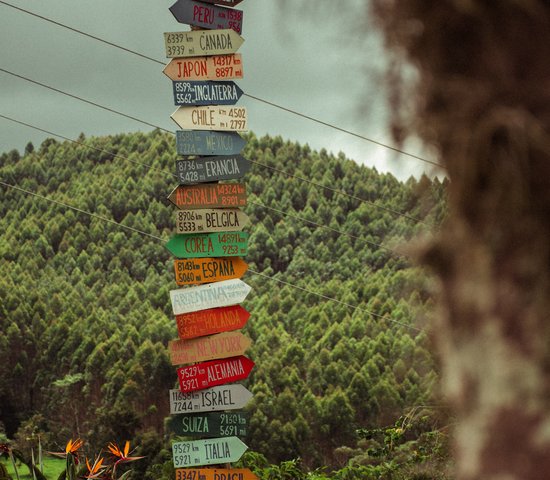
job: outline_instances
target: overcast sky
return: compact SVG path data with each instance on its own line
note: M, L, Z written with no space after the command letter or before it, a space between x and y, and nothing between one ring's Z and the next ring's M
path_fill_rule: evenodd
M362 17L366 2L362 0L345 0L337 3L349 14L308 13L308 8L315 8L316 1L303 2L306 8L294 8L289 1L283 9L277 0L244 0L237 8L244 11L243 35L245 42L239 51L243 55L244 79L236 81L244 92L382 142L392 144L387 127L388 120L382 78L385 58L378 35L370 28L360 35L349 25L355 11ZM178 127L168 118L175 109L170 80L162 74L162 66L56 26L0 3L0 68L25 76L174 131ZM46 2L33 0L5 0L23 8L165 62L163 32L189 30L188 26L178 23L167 9L174 1L158 0L51 0ZM151 130L149 127L0 72L0 113L74 139L83 131L87 136ZM319 149L323 147L336 154L340 151L360 163L375 167L380 171L390 171L402 180L430 169L424 163L280 110L244 96L238 104L248 107L249 128L260 136L265 134L276 135ZM15 148L22 151L29 140L38 145L48 136L0 118L0 153ZM416 144L410 143L403 147L415 155L428 156Z

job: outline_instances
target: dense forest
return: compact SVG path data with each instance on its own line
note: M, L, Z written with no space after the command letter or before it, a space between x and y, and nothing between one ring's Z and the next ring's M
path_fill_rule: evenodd
M246 384L252 393L250 433L246 442L255 453L275 464L299 458L305 468L342 468L349 464L371 465L399 443L432 434L445 424L431 408L438 375L424 326L431 302L428 277L407 257L406 242L437 227L445 215L446 182L424 176L403 182L345 158L272 137L249 134L243 155L254 163L245 180L249 194L249 271L243 279L254 288L243 306L253 314L244 330L255 342L247 353L257 364ZM38 148L29 143L22 154L14 150L0 155L0 180L92 213L94 217L19 191L2 187L0 213L0 429L21 446L33 442L37 431L48 446L63 445L69 438L84 437L90 446L131 439L148 458L148 466L168 460L167 445L168 390L177 386L177 378L167 354L167 342L178 337L168 293L176 288L171 257L160 240L107 222L104 218L167 240L175 228L174 208L166 198L175 185L175 137L157 130L149 133L137 133L88 138L81 134L78 144L47 138ZM395 435L389 444L383 436Z

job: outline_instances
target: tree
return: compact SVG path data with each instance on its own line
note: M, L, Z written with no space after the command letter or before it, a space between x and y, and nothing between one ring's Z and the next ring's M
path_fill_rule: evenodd
M458 479L539 479L550 466L550 435L542 435L550 415L550 325L547 318L550 305L550 137L549 57L550 53L550 4L546 1L516 2L399 0L392 2L376 0L373 6L389 46L395 56L415 68L417 81L412 85L403 74L393 85L394 132L416 134L435 149L449 176L449 217L436 239L425 246L420 259L433 268L440 280L441 298L434 331L444 373L442 389L457 413L456 452Z

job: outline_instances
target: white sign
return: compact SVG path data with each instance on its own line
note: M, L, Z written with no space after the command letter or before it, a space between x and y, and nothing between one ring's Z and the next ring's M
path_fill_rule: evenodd
M243 302L251 290L251 287L240 279L232 279L208 284L170 291L173 313L177 315L196 311L200 310L234 305Z
M233 410L243 408L252 399L253 395L247 388L240 384L226 384L228 385L217 386L202 390L183 393L178 389L173 389L169 391L170 397L170 413L172 414L205 412L214 411Z

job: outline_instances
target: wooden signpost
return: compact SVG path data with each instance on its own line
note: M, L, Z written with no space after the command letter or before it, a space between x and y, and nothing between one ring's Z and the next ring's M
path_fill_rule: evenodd
M249 312L239 305L234 305L221 308L213 308L176 315L176 321L179 339L187 339L199 337L216 333L237 330L245 326L250 316Z
M172 120L182 128L194 130L205 130L228 131L245 132L248 130L247 111L245 107L207 106L201 106L199 107L179 107L171 116Z
M214 413L204 413L184 414L170 417L168 428L177 435L193 437L226 437L230 436L247 437L248 414L238 413L212 412Z
M169 351L172 365L180 365L189 363L200 362L216 359L227 358L242 355L250 347L252 340L239 331L226 332L204 337L201 337L189 340L178 340L169 342Z
M241 278L248 268L247 263L239 257L226 257L222 258L202 258L175 260L174 264L175 278L178 286L195 285L232 279Z
M173 81L173 92L175 105L182 106L219 105L234 105L240 98L244 92L233 82L187 81Z
M178 178L180 184L192 184L237 179L242 178L250 167L250 162L241 155L226 155L222 156L201 157L190 160L180 160L176 161L176 171Z
M191 258L210 257L244 256L247 252L248 246L248 233L244 232L220 232L218 233L176 234L172 236L165 246L175 257L187 259Z
M176 233L199 233L240 231L249 223L249 218L241 209L197 209L195 210L180 210L176 212Z
M221 183L217 184L200 184L189 186L177 186L171 193L167 199L182 210L189 209L220 208L233 208L246 206L247 200L245 184L235 183Z
M242 30L243 12L235 9L209 5L192 0L177 0L169 9L178 22L208 29L232 29L240 34Z
M186 365L177 369L180 390L170 390L170 412L178 415L171 418L169 428L179 436L204 437L200 440L172 443L172 451L177 480L259 480L249 469L211 468L188 468L237 462L248 447L237 437L247 435L247 415L228 411L244 407L253 396L244 386L230 383L248 378L255 363L243 355L253 341L237 330L247 322L250 314L239 305L251 291L251 287L239 279L247 269L247 264L239 257L247 253L248 235L241 230L250 220L239 208L247 205L246 187L239 183L211 183L241 179L251 166L239 153L247 142L237 134L248 130L247 110L243 107L234 107L244 92L231 80L243 77L242 58L236 52L244 41L241 36L243 12L232 8L242 0L177 0L169 9L178 22L192 25L192 31L164 33L166 56L172 59L163 71L173 82L174 103L179 107L170 117L184 130L176 132L176 148L179 155L198 157L178 161L176 165L180 185L171 192L169 199L179 210L176 214L176 233L165 246L176 258L174 268L177 285L187 287L169 292L180 339L168 342L172 365Z
M240 153L246 144L246 142L237 132L198 131L192 130L178 130L176 133L176 150L179 155L232 155Z
M238 461L248 447L237 437L229 437L189 441L185 442L176 442L172 444L173 462L175 468L205 465L219 464Z
M210 55L222 55L235 53L241 46L244 40L239 34L232 29L227 29L223 30L200 30L185 32L170 32L164 33L166 57L170 58L179 57L192 57Z
M251 287L244 282L238 279L233 279L204 285L191 287L170 291L170 294L173 312L176 315L207 309L234 305L243 302L251 290Z
M254 362L245 356L240 356L223 359L218 359L189 366L178 368L177 371L180 389L183 393L202 389L234 382L246 379L254 366Z
M175 58L168 63L163 70L164 74L173 81L188 80L229 80L243 78L242 58L240 54L233 54L231 55L221 55L205 57L189 58Z
M169 391L170 401L170 414L217 411L234 410L244 408L253 396L247 388L240 384L229 384L227 385L217 386L207 389L184 393L177 389L172 389Z
M213 468L197 469L188 468L184 469L175 469L175 480L260 480L250 469L235 468L237 469L229 468Z

